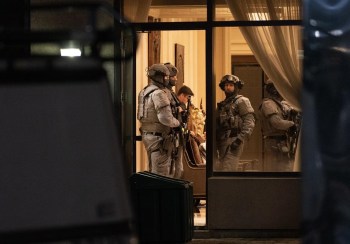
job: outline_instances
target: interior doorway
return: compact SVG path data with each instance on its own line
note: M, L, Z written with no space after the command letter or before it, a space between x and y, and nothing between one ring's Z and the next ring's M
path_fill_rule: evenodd
M240 93L244 96L248 97L254 109L255 113L257 113L263 97L264 72L256 60L254 56L231 56L232 73L237 76L244 81L244 87ZM248 142L245 146L241 159L248 162L247 166L248 168L243 171L264 171L263 152L263 140L261 130L261 126L258 120L253 132Z

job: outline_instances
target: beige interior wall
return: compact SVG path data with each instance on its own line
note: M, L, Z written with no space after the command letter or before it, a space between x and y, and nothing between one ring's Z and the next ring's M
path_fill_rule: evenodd
M201 97L205 102L205 79L202 78L205 77L205 56L203 56L205 52L205 44L203 44L205 40L205 35L204 31L161 31L161 54L160 61L164 63L165 62L170 62L175 65L175 44L180 44L184 46L184 85L188 86L194 91L195 95L192 99L193 104L198 107L200 102Z
M214 48L213 57L214 67L215 81L216 93L216 102L220 101L224 99L224 94L222 90L218 87L219 82L221 79L221 77L225 75L230 73L230 57L229 59L230 54L228 50L228 46L227 39L228 34L226 28L215 28L214 33Z
M226 30L227 28L229 32L229 36L228 41L230 41L229 45L230 55L253 55L251 50L245 40L238 27L227 27Z
M197 53L198 67L196 71L197 71L197 89L196 94L198 106L199 107L201 99L202 99L202 105L205 112L206 110L206 91L205 87L206 79L206 60L205 62L206 57L205 52L206 48L205 39L205 31L198 31L197 33L198 37L197 42Z
M148 65L148 34L146 33L139 34L139 41L137 50L136 55L136 79L135 83L136 87L136 95L142 90L142 88L148 84L148 79L146 75L146 69ZM143 145L141 141L136 142L136 172L147 170L148 168L148 163L147 154ZM139 129L141 125L137 119L136 124L136 135L140 135ZM136 104L139 103L137 99Z
M214 49L214 69L216 88L216 101L222 101L225 97L224 93L218 86L221 79L225 74L231 74L231 55L253 55L238 27L221 27L219 28L215 28Z
M184 46L185 51L184 58L185 58L184 65L184 84L190 87L194 91L195 95L192 100L192 101L195 106L199 106L201 98L203 99L203 106L205 106L205 31L161 31L161 54L160 61L161 63L170 62L175 65L175 44L180 44ZM137 93L145 86L147 85L148 81L145 70L148 66L147 60L148 50L148 45L147 43L148 39L147 34L142 33L137 51L136 78L136 87Z

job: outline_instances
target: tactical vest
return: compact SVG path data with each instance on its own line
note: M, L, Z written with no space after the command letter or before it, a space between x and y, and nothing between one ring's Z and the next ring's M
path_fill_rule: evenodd
M170 102L171 109L172 113L175 118L180 119L180 118L177 107L180 105L180 101L178 99L176 94L170 89L169 90L168 95Z
M262 132L264 136L276 136L285 135L285 131L276 129L270 124L269 117L273 115L281 116L281 119L285 119L285 115L282 104L278 103L274 99L270 98L264 98L262 104L259 106L259 110L258 115L261 125ZM266 106L265 111L263 111L262 106L264 102Z
M157 132L165 134L167 134L170 132L170 128L160 123L157 114L154 103L153 102L151 98L150 100L150 95L157 90L161 90L160 88L155 85L151 84L152 85L149 85L143 90L139 93L138 101L138 105L137 118L142 124L141 130L144 131L153 132Z
M218 128L220 132L223 132L231 130L236 130L235 134L238 134L242 124L242 120L239 115L238 107L236 102L239 98L243 97L242 95L238 95L231 99L230 98L219 103L218 104Z

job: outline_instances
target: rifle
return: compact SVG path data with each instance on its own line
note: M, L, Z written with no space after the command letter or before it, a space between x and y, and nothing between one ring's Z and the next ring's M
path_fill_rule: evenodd
M202 112L204 117L206 117L206 113L204 109L203 110L202 99L201 97L200 105L200 109ZM204 126L203 133L206 133L206 123Z
M189 116L190 116L191 100L191 96L188 96L188 100L185 111L183 113L183 121L186 125L187 127Z
M206 115L206 114L204 110L203 109L202 99L201 97L200 105L200 109L202 112L205 117Z
M188 121L190 114L191 100L191 96L189 96L188 99L188 101L186 105L185 110L181 112L181 119L184 126L183 131L184 147L189 138Z
M172 112L174 117L178 119L182 124L182 128L173 128L171 133L174 139L173 141L174 145L174 149L171 154L171 163L170 172L168 173L172 174L172 169L174 164L178 157L179 148L178 150L180 143L183 147L185 151L186 146L186 142L190 139L188 139L187 126L187 122L189 114L189 107L191 106L191 102L190 97L189 97L187 105L187 109L184 104L180 103L179 99L175 93L171 91L171 95L173 99L173 107ZM181 107L183 111L179 112L179 107Z
M289 146L289 158L293 160L295 159L295 155L297 147L298 139L300 131L301 125L301 113L299 112L295 112L297 113L290 113L289 116L289 120L293 121L297 128L297 130L293 133L287 133L288 142Z
M176 161L178 157L178 144L180 139L179 136L181 135L177 134L174 130L172 130L172 134L173 140L174 149L171 152L171 160L169 174L172 175L173 173L173 169Z
M178 155L178 148L180 141L184 141L181 139L183 138L182 131L183 130L177 131L179 130L176 131L174 127L171 132L173 139L173 146L174 148L171 153L171 161L169 174L171 175L173 173L173 169L176 159L177 161ZM179 117L179 112L178 107L180 106L180 102L178 99L176 94L171 90L171 95L173 99L172 105L172 113L175 118L179 120L180 116Z
M290 121L293 121L295 126L296 126L296 130L294 131L290 131L290 130L286 132L287 139L288 153L289 159L294 160L297 147L299 134L301 126L301 113L295 110L285 101L279 101L276 99L272 98L280 107L282 111L283 115L283 118Z

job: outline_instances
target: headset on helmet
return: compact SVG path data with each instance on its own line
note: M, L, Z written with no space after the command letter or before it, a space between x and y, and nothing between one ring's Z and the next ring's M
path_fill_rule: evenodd
M168 85L169 81L169 79L165 79L164 76L169 76L170 73L168 69L165 65L161 64L153 64L153 65L149 67L147 71L147 75L150 79L154 81L162 84L166 86Z
M219 84L219 86L224 92L225 88L225 84L227 83L231 83L235 85L238 89L242 89L244 84L245 83L236 76L234 75L229 75L231 74L223 76Z

